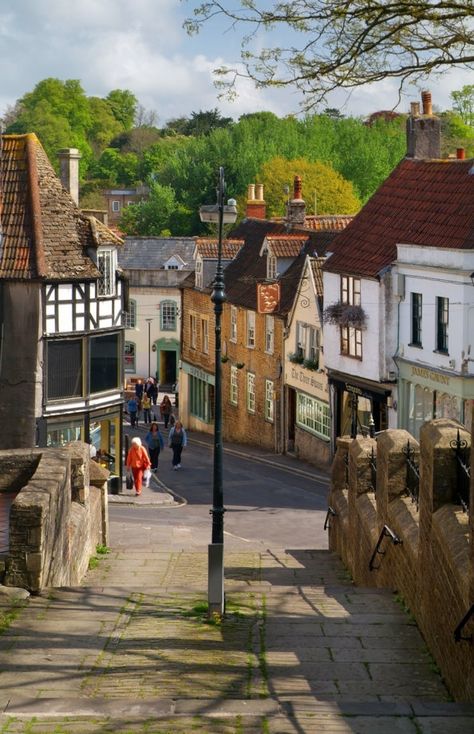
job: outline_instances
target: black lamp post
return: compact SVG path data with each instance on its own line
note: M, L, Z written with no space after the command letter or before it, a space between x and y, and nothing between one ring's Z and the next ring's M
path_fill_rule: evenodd
M223 464L222 425L221 334L221 319L225 297L222 261L222 248L223 224L236 222L237 212L235 200L229 200L228 204L224 206L224 194L225 190L224 169L219 167L219 184L217 190L217 205L200 206L200 217L202 222L218 222L218 246L216 271L211 298L214 308L215 319L214 412L214 451L213 474L213 505L210 511L212 518L212 540L208 547L208 607L210 615L214 613L222 615L224 611L224 566L223 559L224 537Z
M151 372L150 373L151 367L151 323L152 319L151 318L147 318L146 320L148 325L148 371L147 378L150 376Z

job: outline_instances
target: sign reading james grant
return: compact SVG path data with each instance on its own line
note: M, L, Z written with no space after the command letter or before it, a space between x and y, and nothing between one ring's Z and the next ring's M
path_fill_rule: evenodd
M280 283L271 283L269 284L257 283L257 305L258 313L272 313L278 308L280 300Z
M430 369L416 366L412 366L412 375L424 378L433 382L439 383L443 385L449 385L450 381L450 377L431 370Z

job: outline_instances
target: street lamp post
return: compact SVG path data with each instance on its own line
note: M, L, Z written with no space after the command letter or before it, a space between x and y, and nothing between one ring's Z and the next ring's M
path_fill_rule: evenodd
M221 355L221 319L225 297L222 257L223 224L236 222L237 212L235 200L229 200L228 204L224 206L224 194L225 190L224 169L219 167L219 184L217 190L217 204L200 206L200 217L202 222L218 222L218 243L216 272L211 296L211 300L214 305L215 322L214 409L214 447L212 508L209 512L212 516L212 540L208 547L208 608L210 616L215 612L221 616L224 612L224 565L223 560L224 538L223 461L222 428L222 378Z
M151 324L152 320L151 318L147 318L146 320L148 325L148 371L147 378L150 376L151 372Z

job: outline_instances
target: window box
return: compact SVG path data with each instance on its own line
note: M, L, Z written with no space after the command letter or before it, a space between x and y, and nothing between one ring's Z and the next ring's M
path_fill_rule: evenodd
M366 328L367 322L367 316L362 306L348 303L338 302L326 307L323 315L325 323L333 324L342 327L349 327L362 330Z
M319 362L318 360L310 359L305 359L303 362L303 366L307 369L313 371L317 371L319 368Z
M303 364L305 360L303 355L298 353L292 353L288 355L288 357L289 361L296 364Z

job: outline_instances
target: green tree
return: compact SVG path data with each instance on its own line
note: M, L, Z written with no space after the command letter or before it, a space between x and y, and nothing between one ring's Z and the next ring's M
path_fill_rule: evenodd
M285 213L285 205L288 197L292 196L294 176L298 175L302 177L303 197L306 202L306 210L313 213L316 207L316 214L352 214L358 211L360 204L351 183L347 181L329 165L318 161L310 162L303 158L290 160L279 157L271 160L263 165L258 180L264 184L264 193L267 206L267 215L272 216L280 216Z
M135 116L137 111L138 103L137 99L131 91L128 90L114 89L107 95L106 100L115 118L122 126L122 130L128 130L133 127Z
M128 206L124 211L120 221L120 227L127 235L142 236L164 236L170 234L175 230L181 230L185 228L186 212L184 208L177 203L174 191L170 186L163 186L155 182L151 182L149 198L137 204Z
M96 164L91 167L91 172L96 178L101 179L111 185L119 184L125 186L132 186L137 182L138 176L138 158L134 153L120 154L116 149L108 148L104 150Z
M114 137L118 135L121 129L121 125L114 117L107 102L103 99L96 97L91 97L89 100L90 116L91 120L87 133L89 139L95 155L99 155L104 149L109 146Z
M216 23L220 16L227 24L243 28L242 54L243 72L236 68L223 67L216 70L222 89L235 93L235 83L239 76L251 77L259 86L292 86L304 93L304 109L312 109L331 91L337 88L351 89L365 84L393 78L402 86L407 80L419 78L430 73L472 63L474 59L474 44L472 30L473 0L440 1L426 0L307 0L252 0L230 5L219 0L207 0L194 8L194 15L185 22L188 33L197 33L204 23ZM253 52L255 37L269 39L269 45ZM281 42L285 35L289 38L286 46ZM271 44L273 31L276 43Z
M472 85L466 85L460 90L453 91L450 96L453 101L453 110L458 113L465 124L472 126L474 125L474 84Z

